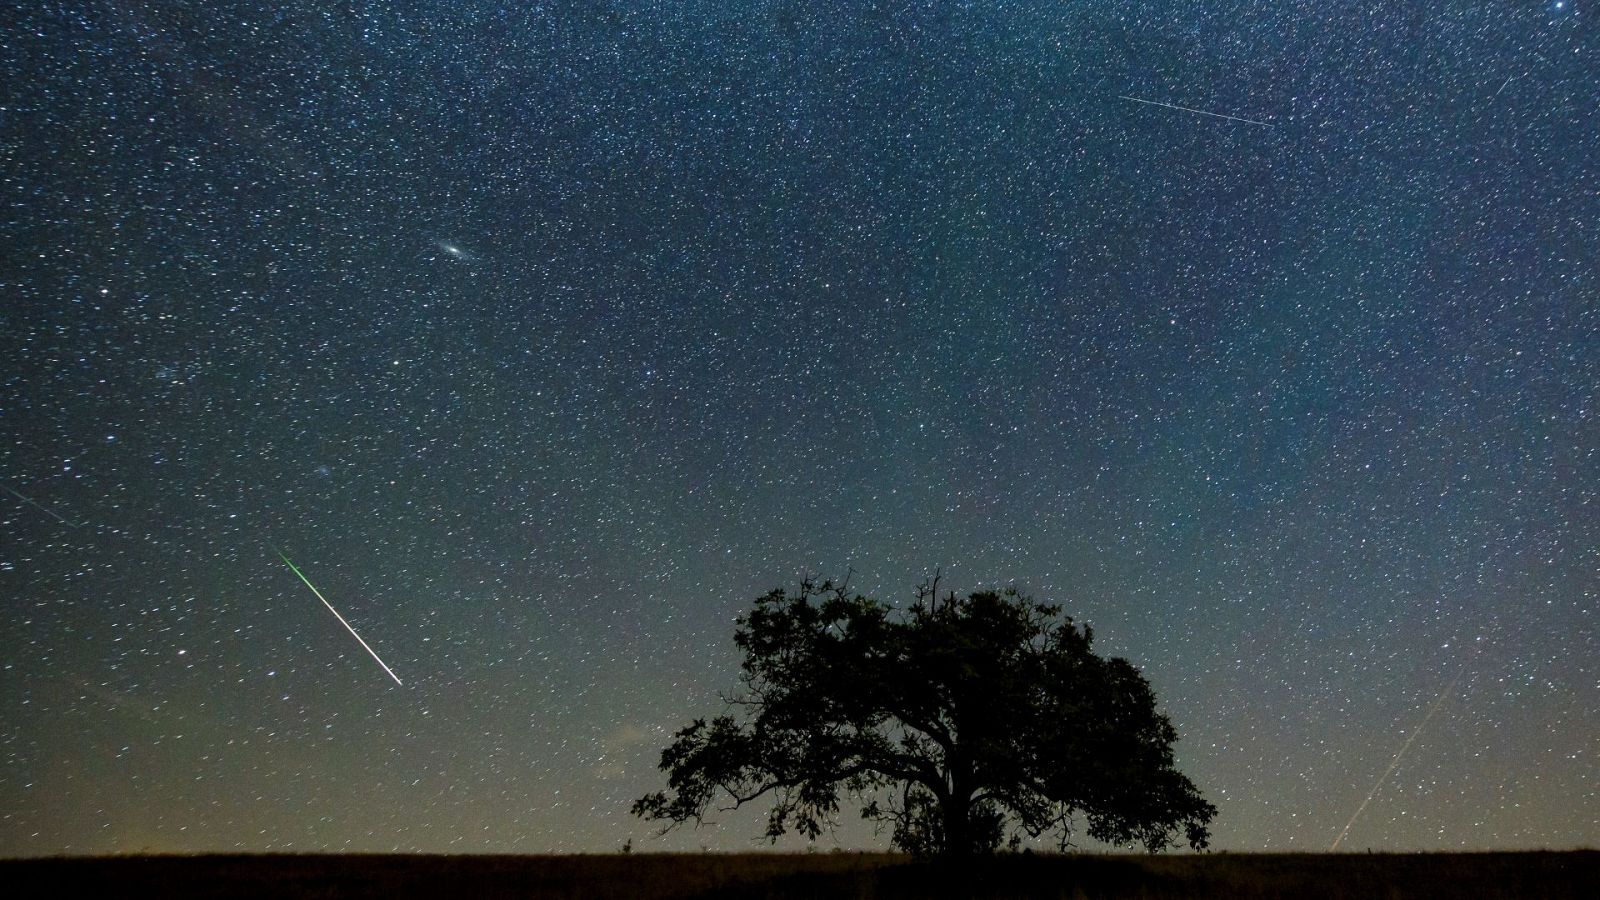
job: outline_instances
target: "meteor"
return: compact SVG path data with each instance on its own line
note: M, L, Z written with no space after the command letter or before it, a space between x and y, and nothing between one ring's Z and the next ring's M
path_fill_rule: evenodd
M278 554L288 566L306 585L397 684L403 686L403 682L395 674L334 607L325 598L306 577L287 557L280 549Z
M1270 123L1180 106L1157 101L1143 99L1122 95L1117 95L1120 99L1208 116L1219 118L1232 121L1270 127Z
M1356 821L1397 767L1416 739L1442 705L1451 695L1472 661L1470 657L1428 709L1423 717L1404 742L1387 768L1383 773L1329 848L1329 852L1336 851ZM1477 651L1475 647L1473 654L1474 658Z
M77 527L76 523L71 522L58 514L8 486L0 485L3 489L25 503L35 508L65 525L69 527Z

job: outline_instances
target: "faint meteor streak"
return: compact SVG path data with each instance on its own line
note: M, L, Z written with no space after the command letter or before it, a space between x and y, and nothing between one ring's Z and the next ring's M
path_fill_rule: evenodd
M1119 99L1171 109L1233 121L1270 127L1272 125L1266 122L1190 108L1162 102L1144 99L1123 95L1118 95Z
M288 566L306 585L352 635L395 682L403 687L403 683L398 677L333 606L323 596L307 578L287 557L280 549L278 554Z
M1470 657L1429 708L1417 726L1406 739L1387 768L1377 781L1330 847L1329 852L1336 851L1356 821L1390 776L1398 767L1406 753L1434 715L1453 692L1457 684L1466 672L1471 662Z
M50 516L68 527L77 527L75 523L69 521L58 514L8 486L0 485L3 489L25 503Z

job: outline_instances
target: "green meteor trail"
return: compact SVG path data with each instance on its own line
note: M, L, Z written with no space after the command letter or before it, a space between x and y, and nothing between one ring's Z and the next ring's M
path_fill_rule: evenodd
M363 647L393 680L399 685L403 686L403 682L398 677L344 618L283 552L279 549L278 554L288 566L306 585Z
M4 490L31 506L69 527L77 527L77 524L70 521L58 514L8 486L0 485Z

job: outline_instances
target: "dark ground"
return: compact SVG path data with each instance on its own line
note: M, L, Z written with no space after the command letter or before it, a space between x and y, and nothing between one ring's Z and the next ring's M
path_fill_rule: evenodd
M1594 898L1600 883L1600 851L1510 853L1297 855L1279 854L1214 854L1199 856L1008 856L960 864L919 864L888 854L822 854L503 856L235 856L75 858L0 861L0 880L10 897L137 898L369 897L396 900L412 897L533 898L648 900L655 898L917 898L940 897L985 898L1331 898Z

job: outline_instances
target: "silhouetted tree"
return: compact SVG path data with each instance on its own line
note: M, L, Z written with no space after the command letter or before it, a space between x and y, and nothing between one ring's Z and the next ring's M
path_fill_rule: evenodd
M670 790L646 795L633 805L635 815L668 823L702 822L719 796L732 800L727 810L770 797L766 834L774 840L792 827L813 839L834 820L842 792L861 800L865 817L889 823L895 846L918 855L963 855L995 851L1010 832L1011 846L1052 832L1066 848L1080 816L1090 837L1117 845L1141 844L1151 851L1167 848L1182 834L1192 848L1204 848L1215 809L1174 766L1175 729L1157 706L1149 683L1124 658L1101 659L1091 649L1092 631L1013 590L938 598L938 578L918 589L916 602L904 612L848 591L845 584L803 582L796 596L775 589L738 621L734 641L744 652L741 694L727 700L730 713L690 723L660 755Z

